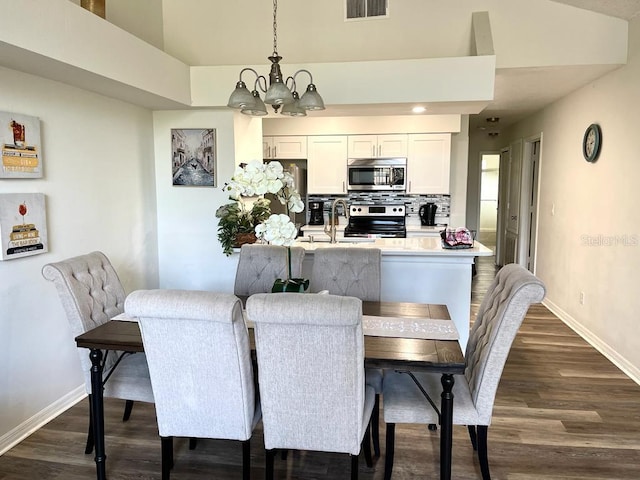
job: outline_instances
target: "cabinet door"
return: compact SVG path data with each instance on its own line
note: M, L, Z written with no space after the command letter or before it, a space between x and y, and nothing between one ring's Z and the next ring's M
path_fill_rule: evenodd
M407 193L418 194L449 194L451 134L408 134L407 181Z
M390 157L407 157L408 151L408 143L406 134L392 134L388 135L378 135L378 147L377 156L381 158Z
M274 137L263 137L263 155L265 159L307 159L307 136L276 136Z
M308 194L342 194L346 193L347 167L347 137L343 136L309 136L307 144L308 149L307 166Z
M348 138L348 158L376 158L378 147L376 135L350 135Z

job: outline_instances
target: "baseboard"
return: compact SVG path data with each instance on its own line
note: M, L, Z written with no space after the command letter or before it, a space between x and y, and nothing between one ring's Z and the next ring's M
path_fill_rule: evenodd
M87 396L84 384L83 384L59 399L7 433L0 438L0 456L16 445L41 427L67 410Z
M608 359L635 382L640 385L640 369L632 364L626 359L620 355L616 350L578 322L570 315L547 298L542 303L553 313L568 326Z

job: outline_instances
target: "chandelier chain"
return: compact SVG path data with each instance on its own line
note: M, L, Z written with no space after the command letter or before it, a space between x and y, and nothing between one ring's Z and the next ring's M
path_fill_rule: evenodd
M274 56L277 56L277 0L274 0L273 3L273 50Z

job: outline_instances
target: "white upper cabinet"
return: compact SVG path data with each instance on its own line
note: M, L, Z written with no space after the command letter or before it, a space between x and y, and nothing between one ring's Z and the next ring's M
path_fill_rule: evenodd
M408 134L407 174L407 193L414 194L448 194L450 190L449 182L450 176L451 134Z
M407 134L387 134L385 135L352 135L348 136L348 158L375 158L398 157L407 157Z
M308 136L307 175L308 186L307 190L309 194L342 194L346 193L347 173L347 136Z
M272 137L263 137L263 159L303 159L307 158L307 136L274 136Z

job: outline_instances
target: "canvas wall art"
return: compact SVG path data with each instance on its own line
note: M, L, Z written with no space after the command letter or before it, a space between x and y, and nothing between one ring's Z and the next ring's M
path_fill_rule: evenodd
M215 187L217 174L216 169L216 130L209 128L201 129L171 129L172 155L172 173L174 186L208 186Z
M42 178L42 154L40 134L40 120L36 117L14 113L0 112L0 142L2 157L2 163L0 171L0 178Z
M39 193L22 193L20 194L0 194L0 234L2 250L0 254L0 260L6 260L48 252L48 243L46 223L45 196Z

